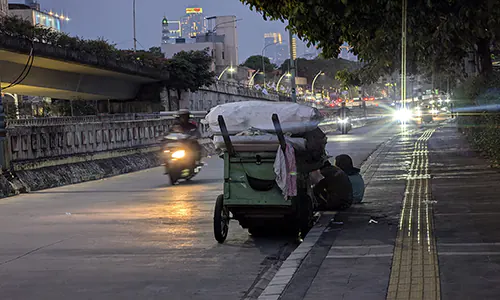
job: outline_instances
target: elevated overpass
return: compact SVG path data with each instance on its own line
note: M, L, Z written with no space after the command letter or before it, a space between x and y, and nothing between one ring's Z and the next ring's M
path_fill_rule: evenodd
M30 52L32 44L26 41L2 36L0 40L0 81L3 88L7 87L21 75L25 69L28 73L22 82L5 90L10 93L34 96L44 96L61 99L76 100L100 100L111 99L122 100L135 99L142 87L160 82L168 74L159 74L157 70L153 70L124 63L104 61L100 58L71 52L54 46L38 43L34 44L32 59L30 59Z

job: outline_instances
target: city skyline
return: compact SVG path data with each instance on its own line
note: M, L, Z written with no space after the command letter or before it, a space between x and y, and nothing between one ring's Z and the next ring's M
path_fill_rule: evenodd
M79 36L89 39L103 38L108 41L115 44L122 49L133 49L132 1L128 1L130 5L123 5L124 0L109 0L105 1L89 0L82 2L76 2L60 0L40 0L41 8L51 8L55 7L69 14L72 20L64 29L72 36ZM240 63L250 56L261 53L263 44L261 40L264 33L269 32L280 32L285 35L285 24L278 21L264 21L261 15L251 10L237 0L211 0L209 4L205 1L198 1L206 17L214 16L235 15L240 19L237 23L238 36L242 37L239 41L240 54L239 59ZM154 46L160 46L162 41L162 21L164 17L173 21L179 21L184 14L187 6L185 2L158 0L149 0L146 5L140 0L136 0L136 16L138 49L148 49ZM25 2L22 0L17 0L14 2ZM90 15L93 21L89 22ZM94 9L99 6L98 10Z

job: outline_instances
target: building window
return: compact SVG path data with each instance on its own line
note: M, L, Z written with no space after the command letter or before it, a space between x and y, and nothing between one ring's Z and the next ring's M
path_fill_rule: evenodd
M222 58L224 61L225 58L225 54L223 50L222 52Z

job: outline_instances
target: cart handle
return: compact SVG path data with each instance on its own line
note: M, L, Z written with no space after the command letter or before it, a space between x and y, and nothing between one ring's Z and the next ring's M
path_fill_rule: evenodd
M219 115L218 118L219 127L220 127L223 139L226 146L226 148L230 156L234 156L235 155L235 151L229 135L225 121L222 115Z
M273 124L279 141L281 148L284 154L286 155L286 143L282 129L279 119L278 115L277 114L273 114L272 117Z

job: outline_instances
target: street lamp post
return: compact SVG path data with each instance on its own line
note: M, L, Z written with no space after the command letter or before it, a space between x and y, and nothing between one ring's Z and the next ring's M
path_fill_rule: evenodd
M315 82L320 75L324 75L323 71L321 71L317 73L313 80L312 84L312 88L311 88L313 95L314 98L315 96L315 92L314 88Z
M251 77L249 80L249 87L253 86L255 76L261 71L259 70L257 70Z
M262 49L261 57L262 59L262 67L264 78L264 87L265 89L266 78L265 69L264 52L267 47L278 44L280 42L274 42L274 43L267 45Z
M137 46L136 31L136 0L133 0L133 36L134 48L134 52L138 51L137 50Z
M229 66L225 68L218 77L218 81L220 81L222 77L225 73L225 72L230 71L228 72L233 73L235 71L233 67L231 66Z
M286 73L282 75L278 81L276 88L276 91L280 92L279 91L279 87L282 80L286 75L286 77L290 77L293 75L290 73Z

